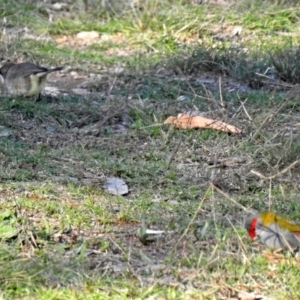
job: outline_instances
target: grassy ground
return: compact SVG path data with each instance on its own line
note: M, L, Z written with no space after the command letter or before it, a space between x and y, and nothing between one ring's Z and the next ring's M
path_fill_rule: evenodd
M56 85L65 89L64 95L43 97L41 102L2 95L0 103L0 221L0 276L1 298L7 299L237 299L240 291L253 292L274 299L299 299L299 260L287 253L282 261L268 261L262 254L264 247L258 242L250 241L242 225L248 211L273 210L300 222L299 185L299 88L297 84L300 78L299 23L300 8L297 1L224 1L225 6L217 4L197 4L192 1L136 1L134 6L124 1L108 1L106 7L93 0L67 2L64 8L55 10L50 1L29 1L4 1L0 3L2 41L0 49L3 58L32 61L44 65L63 65L67 69L65 76L56 81ZM179 130L162 124L168 116L190 111L198 111L205 116L225 121L242 129L242 135L232 135L211 130ZM102 187L107 178L112 176L120 177L128 184L130 192L125 197L109 195ZM96 30L101 35L94 41L80 41L75 37L78 32ZM85 96L74 95L72 88L79 85L91 93ZM146 228L165 232L152 239L145 235ZM83 82L71 76L73 71L83 77L94 73Z

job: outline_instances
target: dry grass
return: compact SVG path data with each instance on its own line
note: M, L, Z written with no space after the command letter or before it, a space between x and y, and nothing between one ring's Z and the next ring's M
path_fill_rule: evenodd
M65 96L44 96L41 102L35 103L27 99L3 97L0 104L0 174L1 183L0 196L1 279L0 284L4 298L43 299L236 299L241 291L260 293L274 299L299 299L299 260L287 252L283 261L267 261L261 254L264 248L258 241L251 244L243 227L244 218L249 211L275 210L298 221L299 165L299 87L294 85L297 81L297 61L293 60L294 46L280 49L285 39L277 34L278 30L294 32L297 25L297 5L293 11L265 3L258 8L247 0L235 7L240 19L231 16L230 10L222 10L226 17L220 26L220 9L214 6L180 3L145 1L145 8L124 10L119 16L118 6L113 10L85 11L83 3L75 2L70 11L60 10L51 24L45 7L51 3L40 3L38 8L13 2L0 5L7 19L2 28L13 30L10 39L6 39L0 49L3 56L45 64L66 65L65 77L51 79L49 83L67 91ZM243 134L231 135L211 130L179 130L163 124L166 117L192 111L242 128ZM72 40L78 31L92 29L107 33L108 43L55 45L56 38L65 35ZM110 176L121 177L128 184L130 192L124 197L112 196L104 191L103 185ZM22 37L17 30L27 20L32 34L50 38L37 41ZM244 25L242 37L230 35L232 26ZM72 94L73 87L79 87L91 93L84 96ZM259 48L253 53L249 48L260 40L267 42ZM146 234L146 229L165 231L152 237ZM28 15L22 14L16 19L21 8L28 10ZM274 40L277 36L278 49L270 48ZM103 22L95 22L96 14ZM71 74L76 69L78 79ZM8 129L9 136L1 135ZM97 3L87 1L91 7ZM197 43L201 37L201 50ZM92 72L99 75L87 77Z

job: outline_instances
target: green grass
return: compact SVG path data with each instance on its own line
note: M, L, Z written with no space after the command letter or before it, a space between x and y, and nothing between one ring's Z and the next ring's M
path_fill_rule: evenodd
M198 204L194 202L186 202L184 208L160 202L146 204L147 197L133 202L103 195L94 189L71 186L62 186L45 183L39 186L33 184L24 186L24 191L19 192L12 203L8 194L6 207L10 206L16 213L18 224L12 224L21 230L14 240L7 240L1 244L2 262L0 266L3 280L2 285L9 297L27 296L33 299L45 299L50 296L59 299L65 295L73 299L80 299L85 296L90 297L108 297L112 299L131 298L143 299L154 296L160 300L167 296L171 299L181 299L198 297L211 298L218 289L215 280L220 280L222 286L230 293L230 286L237 286L238 282L248 284L251 291L251 283L262 285L261 292L269 295L268 286L276 287L281 282L280 287L290 291L284 296L296 297L298 292L295 278L299 277L298 265L293 265L293 258L288 258L287 262L272 266L258 253L253 251L244 231L236 224L236 233L226 220L216 223L211 220L204 236L194 235L192 231L185 235L184 243L180 243L174 254L170 245L163 240L158 240L150 245L143 246L133 239L131 245L126 242L127 238L133 236L138 227L136 220L146 219L146 224L155 224L160 228L173 228L173 233L166 239L179 235L188 224L184 224L195 211ZM210 200L217 205L214 207L217 219L220 212L227 215L225 207L235 209L234 204L223 198L224 208L219 207L214 196L210 195ZM192 283L195 287L184 292L172 286L172 282L183 284ZM152 249L156 244L162 250L168 250L170 254L163 258L158 253L153 257ZM194 229L203 228L203 212L194 222ZM155 218L155 213L165 215L171 215L177 222L171 226L169 218ZM159 270L145 271L142 266L154 267L158 263L165 264ZM113 206L118 206L123 210L116 213L108 213ZM151 279L151 285L141 286L141 280ZM263 284L265 279L263 275L270 269L267 285ZM9 192L10 185L2 185L1 191ZM142 213L134 217L130 217L133 211ZM211 203L205 203L202 209L211 207ZM248 252L241 248L241 239ZM285 273L285 281L279 280ZM181 214L185 210L186 218ZM176 254L181 254L180 261ZM207 274L214 276L207 279ZM56 241L60 236L61 242ZM167 264L171 259L172 265ZM114 269L110 269L111 262Z
M252 3L244 1L233 10L205 5L175 4L171 1L153 1L147 0L138 8L132 8L121 2L112 15L106 14L109 10L94 2L89 2L87 13L83 11L79 3L74 3L67 17L64 16L64 10L56 12L52 23L47 18L47 4L40 3L36 9L32 4L20 4L15 1L2 3L0 7L0 13L7 18L7 23L20 25L27 24L42 36L48 37L67 36L74 37L78 32L94 30L99 32L100 36L104 34L112 38L110 42L101 42L96 46L72 48L68 44L60 46L58 50L53 43L41 40L22 40L23 51L30 51L34 57L45 57L49 60L56 61L64 61L69 64L83 62L87 60L92 63L101 61L110 66L122 61L131 65L140 62L139 56L142 51L145 63L158 62L166 55L173 55L183 48L191 49L200 44L201 48L226 48L231 44L230 37L230 28L234 26L241 26L242 34L238 41L242 48L251 48L268 53L271 49L285 47L287 37L278 33L290 33L295 46L299 45L299 39L292 35L299 24L297 17L300 7L279 6L267 1L263 2L259 1ZM125 53L130 51L123 59L109 54L112 45L117 48L123 48ZM112 35L119 35L114 41ZM29 12L24 15L23 10ZM147 59L144 58L147 52ZM9 45L14 48L17 46Z
M258 241L251 241L243 227L247 210L274 210L298 222L299 164L290 166L299 159L299 88L292 86L299 82L298 48L299 6L297 1L242 1L227 8L211 5L194 5L189 1L142 1L135 7L128 6L126 1L112 1L112 7L103 7L99 1L89 0L85 10L84 1L75 1L65 10L58 11L49 19L50 3L28 1L1 1L0 16L5 17L1 32L9 31L10 40L3 35L0 51L5 58L34 61L43 65L64 65L68 71L56 83L68 90L75 83L93 93L87 96L44 96L41 102L15 97L2 97L0 105L0 125L10 130L10 136L0 136L0 286L3 299L213 299L236 297L240 291L255 292L274 299L299 299L299 260L285 252L283 261L269 261L261 254L265 247ZM179 113L197 111L202 115L234 125L242 129L242 135L233 135L208 129L182 130L163 124L164 120ZM102 188L108 177L120 177L127 183L130 193L124 197L110 195ZM74 43L78 31L99 31L100 39L92 43ZM85 78L85 83L70 76L69 67L80 75L98 74L97 79ZM165 231L150 241L143 234L146 229ZM26 25L33 37L14 33ZM240 35L232 36L234 26L242 26ZM70 42L57 44L57 38L68 37Z

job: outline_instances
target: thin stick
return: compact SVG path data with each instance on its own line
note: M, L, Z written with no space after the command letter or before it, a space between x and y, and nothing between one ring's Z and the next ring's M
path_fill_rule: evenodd
M189 223L186 228L182 235L180 237L175 245L171 250L170 252L173 252L177 247L181 241L187 233L189 229L195 220L201 208L204 201L209 193L210 193L211 189L210 186L206 191L200 202L198 207Z
M222 93L221 78L220 76L219 79L219 91L221 106L224 107L225 106L223 100Z
M171 164L174 159L175 156L178 151L181 144L181 140L180 140L174 149L172 153L168 164L167 169L168 170Z
M252 209L247 208L240 204L235 200L232 198L227 194L218 188L214 185L212 184L213 189L215 190L223 196L228 199L232 202L237 206L243 210L247 212L250 212L254 214L256 213L256 211Z
M245 247L243 242L239 234L236 229L228 217L227 219L226 217L227 221L228 221L235 232L242 246L244 253L245 255L247 252L246 247ZM250 262L246 255L245 256L247 260L249 264Z
M243 102L241 102L241 105L246 115L251 122L253 120L247 111L245 105L243 105L247 102L248 98Z
M300 162L300 160L298 160L294 162L284 169L278 173L271 176L267 177L258 172L254 170L252 170L249 172L263 179L264 180L270 180L275 178L279 176L284 174L294 167L294 166Z
M272 192L272 179L270 179L269 182L269 193L268 194L269 198L268 196L269 200L268 202L269 206L269 212L271 210L271 206L272 202L271 200L272 194L271 196Z

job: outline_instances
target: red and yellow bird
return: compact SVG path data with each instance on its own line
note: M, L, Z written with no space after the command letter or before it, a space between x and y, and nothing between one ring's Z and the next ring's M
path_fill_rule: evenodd
M300 246L300 225L292 222L284 217L273 212L263 212L256 215L252 215L246 219L245 226L251 239L254 239L257 235L266 246L275 250L280 249L293 249Z

